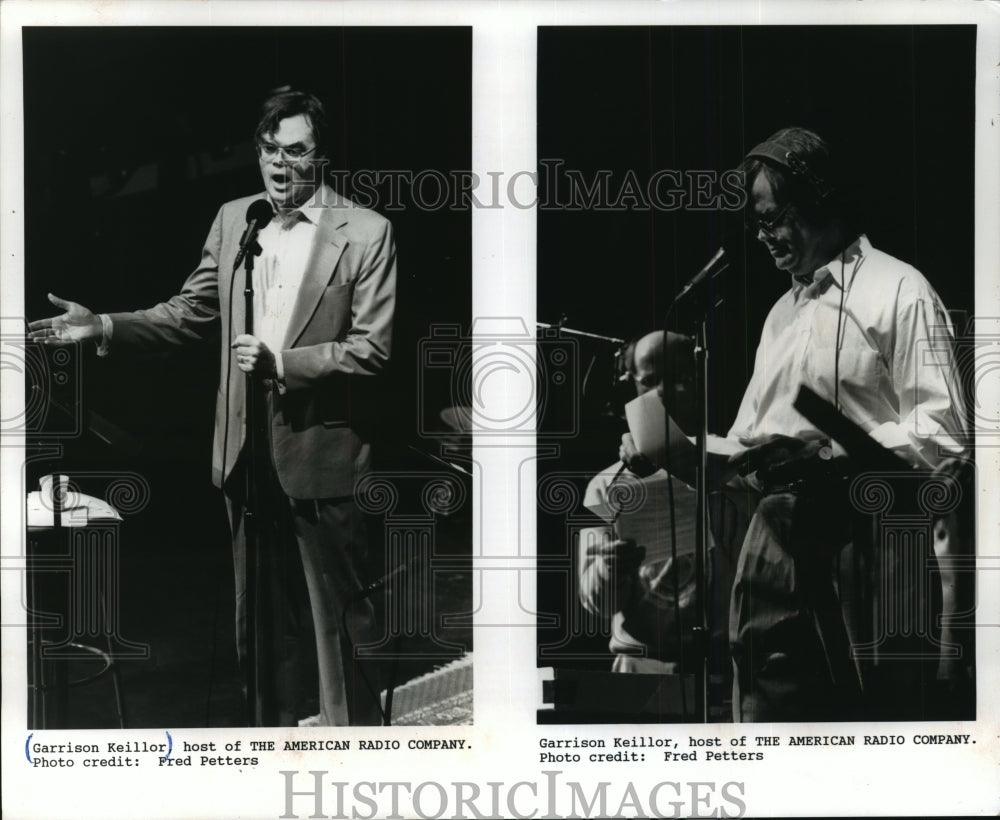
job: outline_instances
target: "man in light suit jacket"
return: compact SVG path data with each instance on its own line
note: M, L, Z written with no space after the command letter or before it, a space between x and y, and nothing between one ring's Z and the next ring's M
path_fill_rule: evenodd
M265 418L257 463L252 466L258 488L262 536L257 652L258 672L256 719L260 725L296 725L295 607L303 573L315 628L320 681L320 725L367 725L379 723L378 682L373 669L359 670L344 636L344 613L354 645L374 639L374 613L370 602L352 603L352 596L363 587L359 569L366 552L364 521L353 500L354 485L370 468L370 440L365 424L372 384L389 360L395 299L396 255L391 225L386 219L343 198L324 182L326 120L322 104L313 95L283 90L265 102L255 137L265 192L223 204L210 230L198 265L176 296L148 310L96 315L81 305L49 296L66 313L30 324L31 339L53 344L94 340L100 352L162 350L202 339L221 326L222 341L213 451L213 482L224 490L233 534L237 601L237 646L242 665L247 660L244 516L245 478L250 459L246 445L246 373L259 385L258 418ZM276 215L259 233L260 255L254 263L254 334L245 334L244 267L234 268L251 203L268 200Z

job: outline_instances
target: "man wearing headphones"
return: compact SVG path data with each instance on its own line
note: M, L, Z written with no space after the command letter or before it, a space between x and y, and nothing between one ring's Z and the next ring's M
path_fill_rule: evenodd
M912 267L872 247L867 237L854 231L844 198L835 186L829 149L824 139L807 130L788 127L756 146L744 160L750 231L768 250L777 268L790 274L790 288L774 305L765 321L752 376L729 436L748 448L739 458L743 475L735 489L755 509L738 560L730 610L730 642L735 665L734 714L736 721L849 720L862 712L861 688L832 579L831 559L851 538L847 485L837 467L843 453L792 407L800 384L809 386L882 444L916 466L934 467L945 457L963 452L964 412L950 345L930 341L951 326L943 304L925 278Z

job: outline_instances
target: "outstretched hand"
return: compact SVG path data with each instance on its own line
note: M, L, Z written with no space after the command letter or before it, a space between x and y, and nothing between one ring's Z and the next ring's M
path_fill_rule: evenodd
M89 341L99 342L103 335L103 328L100 318L87 308L80 304L62 299L50 293L47 298L55 306L64 309L64 313L58 316L34 321L28 324L28 340L53 345L61 345Z

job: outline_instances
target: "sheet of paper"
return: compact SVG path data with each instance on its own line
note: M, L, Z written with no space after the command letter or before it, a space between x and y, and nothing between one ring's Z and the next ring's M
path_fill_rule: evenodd
M693 443L667 414L657 393L650 391L625 404L625 412L630 432L638 450L658 466L668 468L671 473L692 483L697 457L697 450Z
M673 484L673 517L677 551L678 555L694 553L695 547L697 497L696 491L678 479L671 480L662 470L647 478L638 480L639 492L631 493L622 504L616 523L617 537L635 542L646 550L646 560L666 560L672 553L670 485ZM611 499L615 498L614 487L608 492Z

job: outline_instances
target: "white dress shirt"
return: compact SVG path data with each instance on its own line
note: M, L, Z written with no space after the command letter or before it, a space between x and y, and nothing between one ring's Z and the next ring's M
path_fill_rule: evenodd
M824 436L792 406L800 384L807 385L867 431L878 442L916 464L936 465L944 456L961 453L966 439L964 405L954 365L951 324L941 301L924 277L914 268L872 247L866 236L861 236L837 257L815 271L811 283L793 280L792 288L774 305L765 322L752 376L728 438L739 438L778 434L807 439Z
M274 353L278 379L285 377L281 353L285 346L289 323L313 247L318 221L322 198L314 197L298 208L284 213L277 213L270 223L261 230L257 238L262 251L256 262L254 273L254 334Z

